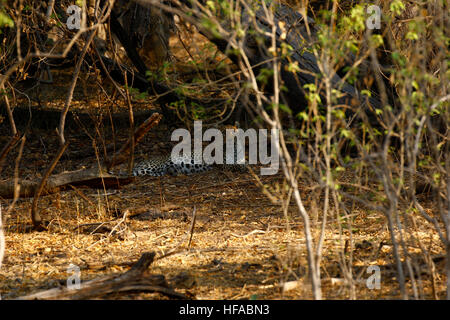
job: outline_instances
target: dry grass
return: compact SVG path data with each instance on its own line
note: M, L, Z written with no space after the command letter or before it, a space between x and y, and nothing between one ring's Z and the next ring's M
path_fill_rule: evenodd
M175 248L186 250L156 261L151 267L151 272L164 275L172 285L182 292L187 290L197 298L208 299L248 299L254 297L262 299L307 299L311 297L307 279L304 240L301 220L293 207L289 210L291 231L286 232L286 221L279 205L273 204L264 196L249 173L237 173L213 171L197 175L159 178L141 178L119 190L101 190L81 189L88 201L72 190L42 197L38 204L42 216L51 221L48 232L22 233L20 228L29 223L30 199L21 199L9 216L5 217L6 249L4 264L0 274L0 291L3 298L12 298L46 288L64 284L68 276L67 269L70 263L80 266L82 280L125 271L145 251L154 251L161 255ZM359 271L358 266L379 265L392 265L391 247L384 217L375 212L369 212L363 208L353 208L354 270ZM349 238L347 233L339 236L336 220L331 218L327 227L322 272L325 298L344 299L348 297L346 285L332 284L333 278L342 278L337 253ZM146 207L146 214L127 219L125 231L117 235L83 233L77 225L112 221L113 226L120 222L113 216L117 209L122 211ZM381 290L368 290L364 282L357 285L357 297L362 299L383 298L397 298L397 287L393 267L382 270ZM424 228L418 236L437 253L440 249L438 239ZM32 175L37 167L30 151L22 161L22 173ZM197 218L190 250L186 249L194 205ZM430 277L424 274L421 281L425 298L432 296ZM161 298L154 295L141 293L127 296L120 295L108 298ZM282 283L299 280L297 288L285 292L279 287ZM264 183L274 186L282 180L280 176L264 177ZM439 279L437 291L444 294L444 279ZM303 185L302 195L307 199L311 191ZM82 165L76 161L70 161L74 169ZM367 279L368 275L363 271L362 278ZM9 201L3 200L3 208Z
M289 222L285 219L280 205L271 203L260 190L251 174L213 171L197 175L159 178L140 178L118 190L103 190L81 189L84 197L72 190L41 197L38 207L43 218L51 221L47 232L24 233L22 228L30 222L31 199L19 199L14 209L5 219L6 249L4 263L0 272L0 295L7 299L66 283L68 265L74 264L80 267L82 280L123 272L145 252L154 251L160 256L178 247L180 252L158 260L151 266L151 273L164 275L171 285L181 292L188 292L198 299L312 299L307 273L305 242L301 220L293 205L289 209ZM349 204L352 218L353 256L353 273L360 272L362 281L356 284L356 297L360 299L399 298L388 231L382 214ZM345 299L349 297L348 286L341 281L343 277L339 260L339 251L348 259L352 249L348 245L349 233L345 226L341 236L335 216L328 219L323 253L322 280L324 299ZM48 165L57 148L57 137L50 131L34 130L28 136L20 170L20 177L38 179ZM91 141L77 131L66 134L72 143L54 171L74 170L97 162L94 156L83 158L73 157L73 152L92 147ZM120 222L113 214L144 207L148 210L138 219L129 217L121 233L115 235L83 233L79 225L92 223L109 222L112 227ZM76 90L72 108L81 112L99 110L109 102L98 100L100 94L92 77L86 85L87 90ZM39 90L42 107L61 107L70 74L60 73L61 79L51 86L43 85ZM167 146L154 141L164 141L168 128L161 126L151 133L137 148L137 160L160 151ZM437 236L425 222L421 221L415 235L433 254L440 254L442 250ZM364 283L368 276L364 268L370 265L382 266L381 290L369 290ZM418 281L422 298L434 298L430 274L423 273ZM116 299L156 299L165 298L156 294L137 293L106 297ZM436 293L441 299L445 294L443 266L437 264ZM300 185L307 209L311 212L313 195L309 185ZM193 209L195 205L197 217L191 247L187 248ZM282 182L282 176L263 177L263 182L274 187ZM408 251L417 253L417 265L421 264L420 248L410 241ZM116 135L119 143L127 138L127 129L120 129ZM287 291L282 289L283 284L298 280L297 286ZM354 181L353 172L346 172L341 179L348 182ZM135 100L134 109L149 108L145 102ZM5 177L11 176L13 167L9 164L1 174ZM0 199L3 209L9 205L10 200ZM319 222L313 227L318 233L321 213L318 211ZM105 139L113 139L109 134L105 129ZM121 103L118 99L116 107L120 111ZM14 163L13 152L8 163ZM430 203L428 210L434 209ZM1 133L6 134L5 126Z

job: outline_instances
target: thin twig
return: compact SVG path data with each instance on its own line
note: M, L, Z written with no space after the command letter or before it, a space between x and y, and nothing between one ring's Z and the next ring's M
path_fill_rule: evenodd
M20 139L20 135L21 134L17 133L15 135L11 137L11 138L8 142L4 147L0 153L0 174L1 172L3 167L3 163L7 155L19 140Z
M41 181L39 186L36 191L34 197L31 210L31 216L33 225L35 230L41 231L45 229L42 225L42 220L37 210L37 206L40 195L46 185L46 182L50 175L53 171L56 165L68 146L70 141L66 141L64 145L61 146L52 162L47 170L44 175Z
M4 84L1 84L0 87L0 94L2 94L4 95L5 105L7 112L8 118L10 123L11 131L13 136L17 135L17 130L14 119L13 114L9 101L7 93L5 89Z
M192 220L189 233L190 233L190 235L187 247L190 249L191 241L193 236L194 230L196 219L196 208L194 205L192 216Z
M73 97L73 93L76 86L77 81L81 68L81 66L84 61L84 57L89 47L95 36L97 29L91 31L91 32L79 57L73 73L73 77L69 89L65 103L64 109L61 113L59 126L58 129L59 140L61 145L65 145L65 139L64 135L65 123L66 117L70 107L71 102Z

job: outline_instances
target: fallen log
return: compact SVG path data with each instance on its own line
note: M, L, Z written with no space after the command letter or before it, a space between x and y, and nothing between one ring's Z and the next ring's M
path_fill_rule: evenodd
M155 252L148 252L143 254L139 260L133 266L130 270L120 275L98 278L86 282L80 283L79 288L60 287L20 297L16 300L79 300L90 299L107 295L112 293L131 292L158 292L171 298L180 299L188 299L188 297L173 290L167 283L164 276L160 275L152 275L148 273L148 269L154 260Z
M120 188L120 186L132 182L135 178L125 175L118 175L109 173L107 169L120 164L127 160L127 156L129 155L131 142L128 140L124 145L113 157L113 161L105 161L103 165L91 168L59 173L48 177L44 184L40 194L43 195L54 193L72 186L84 186L94 188ZM135 130L134 138L135 144L139 143L148 131L159 123L161 119L161 115L155 112ZM19 179L17 183L20 189L19 194L20 197L29 197L34 196L39 187L41 181L35 180L31 180ZM0 181L0 197L9 199L14 197L15 183L13 178L5 181Z
M132 177L124 176L123 177L108 173L100 168L92 168L88 169L82 169L75 171L65 172L53 175L48 178L40 195L45 195L58 192L70 187L70 185L77 186L84 186L94 188L116 188L129 183L134 180ZM17 183L19 187L19 197L33 197L38 188L40 181L36 180L31 180L19 179ZM13 179L0 182L0 197L7 199L13 198L14 194L15 184Z

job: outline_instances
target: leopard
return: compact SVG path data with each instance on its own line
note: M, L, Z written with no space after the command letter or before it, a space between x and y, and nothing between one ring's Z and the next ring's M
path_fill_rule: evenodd
M161 155L152 157L137 164L133 169L133 176L150 176L159 177L167 175L173 176L182 175L189 175L209 171L215 168L218 168L225 171L244 172L247 166L245 162L243 164L235 163L230 164L226 163L225 158L223 164L208 164L202 161L196 161L193 152L190 157L179 156L172 159L171 154ZM236 152L235 153L235 159L237 159Z

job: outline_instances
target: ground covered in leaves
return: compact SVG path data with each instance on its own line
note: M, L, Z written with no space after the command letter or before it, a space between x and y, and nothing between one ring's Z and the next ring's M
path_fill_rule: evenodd
M195 299L311 299L312 295L307 273L306 251L303 224L295 205L291 203L286 216L280 204L267 198L250 172L239 173L214 171L188 176L139 178L117 190L74 188L39 197L38 209L43 218L50 222L47 232L27 232L25 227L30 224L31 198L19 198L11 211L3 217L6 240L5 256L0 273L0 293L3 299L10 299L42 290L65 285L72 273L68 269L71 264L79 267L82 281L125 272L146 252L155 251L157 260L150 266L149 273L164 276L169 286ZM352 234L333 216L329 217L326 226L321 274L324 299L347 299L350 295L349 287L344 280L342 260L349 262L356 284L356 297L360 299L394 299L399 297L391 244L385 218L381 213L350 205ZM92 123L79 122L79 126L68 130L69 147L55 169L55 173L89 167L96 163L103 152L101 137L108 143L115 141L119 149L128 137L126 105L115 103L109 112L124 114L125 124L112 135L112 127L93 126L98 116L92 116ZM54 128L33 128L27 134L27 139L19 166L19 177L26 179L40 179L58 149L58 143ZM32 108L61 108L70 78L70 71L54 84L34 89L29 94L40 98L31 102ZM136 162L168 150L167 138L171 128L161 122L136 148ZM83 113L96 114L96 107L106 119L108 115L97 98L95 81L86 85L82 83L75 93L72 109ZM437 263L437 271L433 277L425 270L417 280L422 298L444 297L445 291L442 264ZM306 208L311 214L315 236L321 226L321 210L311 204L309 196L315 189L300 182L300 189ZM416 232L430 250L437 255L442 252L437 236L422 224ZM136 292L132 293L119 293L99 298L122 299L167 299L159 293ZM369 289L367 267L372 265L381 267L380 289ZM0 178L5 179L13 177L18 147L10 154ZM279 175L261 177L261 182L274 190L283 188L283 176ZM0 127L0 146L8 142L6 120ZM134 107L138 110L147 110L153 107L134 97ZM4 214L11 203L11 199L0 199ZM420 248L410 248L412 252L417 252L417 266L421 266ZM352 173L343 172L341 180L352 181ZM194 213L196 221L192 229Z
M47 232L24 232L25 227L30 221L31 199L19 199L10 214L4 217L6 240L5 258L0 273L0 294L6 299L65 284L69 276L68 267L72 264L80 267L82 280L124 272L145 252L155 251L159 257L171 252L175 253L155 261L150 268L150 273L164 275L170 286L197 299L297 299L312 298L306 272L306 252L302 221L293 203L288 211L288 220L284 215L280 205L272 202L262 193L252 174L214 171L188 176L139 178L117 190L72 189L40 197L38 208L42 217L51 222ZM358 298L396 298L398 294L389 236L384 218L381 214L356 207L353 213L353 272L361 281L356 285ZM330 216L327 226L322 273L325 298L344 299L349 295L339 263L339 254L344 253L349 259L348 232L340 235L337 220ZM58 144L43 133L29 138L20 166L20 176L39 180ZM72 148L61 160L55 172L74 170L96 162L95 156L82 159L71 157ZM382 266L381 289L371 291L366 285L368 275L365 268L370 265ZM139 148L137 160L159 150L159 144L150 143L158 134L153 132ZM120 294L106 298L164 298L150 293ZM262 183L275 187L282 185L282 175L262 177ZM420 281L425 295L432 297L431 278L425 273ZM308 185L301 185L301 193L309 210L308 195L311 191ZM438 239L433 239L423 230L424 241L437 247ZM1 200L4 213L11 200ZM5 176L12 173L11 165L2 172ZM191 226L195 211L196 221L191 233ZM79 147L81 141L73 141L73 145ZM445 279L438 279L437 288ZM46 149L40 141L47 141ZM117 217L126 212L128 217Z

